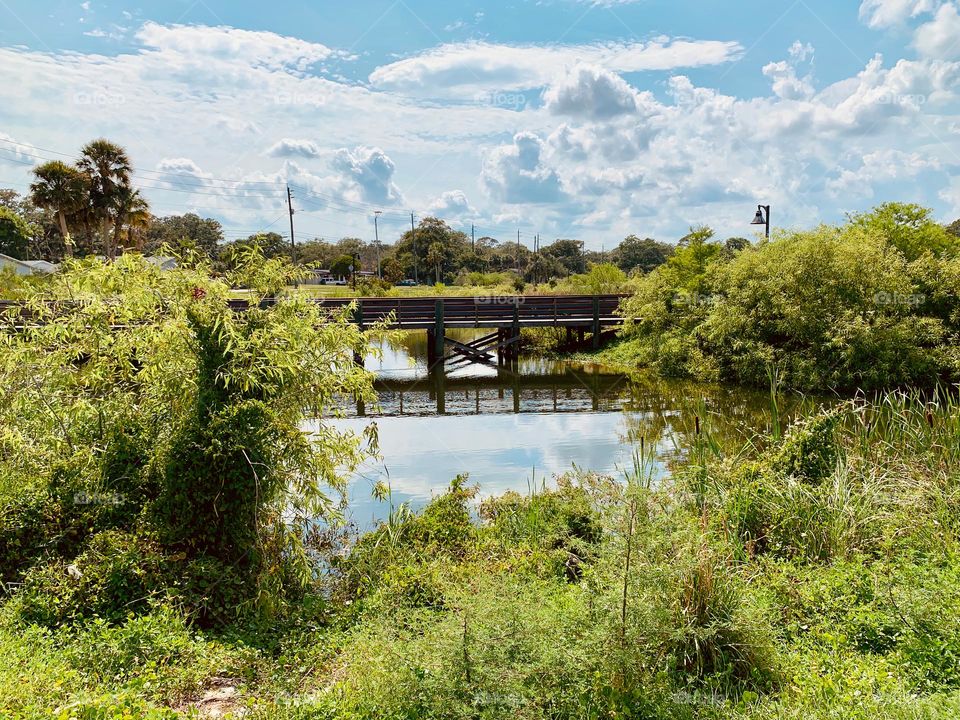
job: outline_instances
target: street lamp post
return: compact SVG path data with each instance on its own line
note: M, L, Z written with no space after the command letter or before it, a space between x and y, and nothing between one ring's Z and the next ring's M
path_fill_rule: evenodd
M766 238L769 239L770 235L770 205L758 205L758 209L754 219L751 223L751 225L764 225Z

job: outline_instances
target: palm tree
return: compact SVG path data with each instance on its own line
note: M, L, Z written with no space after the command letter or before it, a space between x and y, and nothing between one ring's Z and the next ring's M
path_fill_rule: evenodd
M430 244L427 251L426 260L428 263L434 265L435 271L435 282L438 283L441 281L441 267L445 258L444 247L440 242L435 242Z
M33 173L36 179L30 186L31 198L34 204L55 213L65 246L65 255L73 256L73 242L70 236L67 223L67 216L81 210L88 196L88 182L86 176L77 169L60 161L49 161L34 168Z
M83 147L77 166L90 177L90 201L92 210L100 226L104 252L110 259L115 256L116 248L123 222L123 199L130 186L131 161L125 149L117 144L101 138L90 142ZM110 227L113 224L113 235L111 239Z
M115 198L113 245L114 249L119 249L121 234L126 225L128 245L135 245L140 250L140 241L134 242L134 236L149 225L150 219L149 204L139 191L128 185L118 188Z

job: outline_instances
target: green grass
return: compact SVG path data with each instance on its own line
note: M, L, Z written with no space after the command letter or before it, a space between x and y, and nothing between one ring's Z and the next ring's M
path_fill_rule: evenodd
M828 413L809 415L776 440L726 448L712 435L708 416L665 487L652 483L650 449L644 446L627 478L614 480L583 473L562 479L557 488L484 501L478 523L470 518L471 488L462 479L419 514L398 512L391 522L359 539L346 555L333 552L334 572L318 579L315 593L274 620L202 630L190 627L176 606L165 603L113 623L97 620L45 628L23 621L14 591L0 614L0 717L186 717L208 689L226 683L237 689L237 705L254 718L770 718L950 718L960 713L960 493L960 408L951 393L889 394L874 402L849 402Z

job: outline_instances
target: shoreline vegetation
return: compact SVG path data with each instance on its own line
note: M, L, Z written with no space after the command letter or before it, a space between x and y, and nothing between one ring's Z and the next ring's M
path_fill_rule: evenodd
M734 442L704 406L683 421L691 426L664 482L654 482L654 444L642 436L624 478L574 472L539 490L487 499L473 518L474 488L464 474L420 512L392 503L389 484L373 488L392 508L385 523L358 538L337 524L347 471L377 449L376 427L359 438L321 425L309 438L300 429L304 416L327 416L345 401L374 400L371 376L352 361L384 335L382 327L361 331L344 316L326 317L304 292L282 292L303 276L283 258L267 258L255 244L239 248L219 275L203 255L185 251L176 270L163 271L130 252L111 262L76 258L45 279L7 286L37 321L16 332L18 307L3 311L0 359L0 716L16 718L173 718L227 711L246 718L717 718L948 718L960 715L960 340L960 268L955 239L913 206L888 205L839 227L787 234L756 246L715 243L707 232L691 234L665 263L636 278L617 277L628 321L619 343L592 356L679 377L770 387L769 418L751 437ZM786 390L847 392L845 398L783 420ZM234 314L225 307L234 286L280 302ZM608 270L598 265L584 274L606 283Z

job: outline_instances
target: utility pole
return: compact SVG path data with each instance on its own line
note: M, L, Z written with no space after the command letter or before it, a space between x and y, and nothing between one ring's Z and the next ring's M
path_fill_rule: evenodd
M539 265L538 261L540 252L540 235L538 232L535 237L534 248L535 257L534 260L533 279L535 285L537 280Z
M520 240L521 232L519 228L517 231L517 268L518 276L521 272L520 260L521 250L521 242Z
M289 185L287 185L287 192L288 208L290 228L291 254L292 262L296 265L297 259L294 231L294 210L292 206L292 194Z
M377 263L377 274L379 279L382 279L380 251L380 245L378 231L378 218L383 212L378 210L374 212L375 230L375 240Z
M475 225L471 223L472 250L475 254L475 241L476 243L475 234Z
M419 284L418 277L418 262L417 255L416 232L414 214L415 213L411 212L411 228L413 245L414 265L414 279L415 283Z
M291 256L292 263L295 267L297 263L297 255L294 231L294 210L292 206L292 193L289 185L287 185L287 192L288 208L290 228ZM299 282L295 280L295 287L299 287Z

